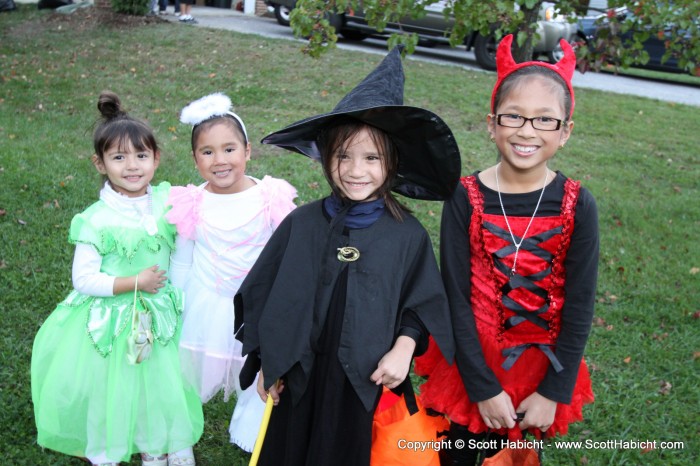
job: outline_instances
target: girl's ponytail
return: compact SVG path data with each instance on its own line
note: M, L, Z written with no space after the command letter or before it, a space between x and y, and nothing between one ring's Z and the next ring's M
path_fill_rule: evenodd
M105 90L100 93L97 104L101 119L97 120L93 140L95 155L102 160L106 150L116 144L120 150L124 150L127 144L131 144L135 150L144 150L148 149L156 153L160 150L152 130L144 121L131 116L123 109L120 98L113 91Z
M121 102L118 96L114 92L108 90L101 92L98 100L97 107L103 119L106 121L122 116L126 116L126 112L122 108Z

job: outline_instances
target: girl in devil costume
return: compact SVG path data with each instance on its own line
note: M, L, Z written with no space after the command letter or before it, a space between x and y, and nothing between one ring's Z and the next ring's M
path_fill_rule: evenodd
M519 439L525 430L538 437L567 433L569 423L582 419L582 405L594 401L588 370L582 357L591 326L597 277L598 245L597 209L593 196L577 182L549 169L547 163L569 139L573 128L574 92L571 84L576 58L565 40L561 43L567 55L556 66L540 62L515 63L510 54L512 36L504 37L497 51L498 77L492 94L491 113L487 117L488 131L499 152L498 164L464 178L444 207L441 228L441 268L450 304L456 344L456 365L450 365L433 346L416 363L416 372L429 378L420 388L423 404L445 414L451 419L450 440L464 439L466 445L477 445L476 440L502 438ZM475 465L479 450L455 448L441 452L442 464Z

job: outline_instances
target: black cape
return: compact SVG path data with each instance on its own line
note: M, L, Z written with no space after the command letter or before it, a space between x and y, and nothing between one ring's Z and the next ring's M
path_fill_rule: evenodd
M414 311L437 343L446 359L453 361L454 343L447 300L429 236L421 224L409 214L399 223L386 212L369 228L346 230L344 236L331 233L329 220L323 212L322 201L316 201L293 210L273 234L234 298L236 338L243 342L243 355L248 355L249 362L261 358L265 387L270 387L284 374L295 404L305 391L314 361L314 348L322 331L335 283L344 266L348 266L347 297L338 353L338 357L350 382L368 411L372 410L377 394L377 386L369 379L379 361L393 346L403 314L407 309ZM338 248L348 244L360 250L360 257L356 262L342 263L336 257ZM241 383L244 388L252 384L252 372L244 370L241 374Z

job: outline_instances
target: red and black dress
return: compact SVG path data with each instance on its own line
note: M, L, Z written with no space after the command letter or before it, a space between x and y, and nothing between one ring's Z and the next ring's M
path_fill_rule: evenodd
M432 344L427 353L416 361L416 372L429 378L421 387L421 399L426 406L446 414L452 422L466 426L471 433L488 431L475 403L497 396L503 389L509 395L515 408L534 391L558 403L555 419L546 436L567 433L568 424L582 419L582 406L593 401L590 379L583 353L590 330L594 308L598 255L597 209L593 196L576 182L559 173L547 186L537 213L520 248L515 274L511 271L516 249L505 221L497 193L481 183L477 174L462 179L462 185L444 205L441 229L441 268L450 304L457 347L456 364L449 365ZM516 242L526 229L540 194L540 190L530 193L501 195ZM522 437L517 425L512 430L502 429L496 433L515 439ZM539 438L542 432L533 428L533 433Z

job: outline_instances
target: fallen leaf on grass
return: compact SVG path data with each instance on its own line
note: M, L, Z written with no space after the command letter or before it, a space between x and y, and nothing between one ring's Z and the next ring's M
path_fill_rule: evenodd
M695 351L693 354L693 360L698 360L696 359L700 358L700 351Z
M580 460L580 464L583 465L588 465L589 463L589 461L587 457L586 456L582 456Z
M607 325L605 320L603 318L599 317L594 317L593 322L593 326L599 327L603 327Z
M629 364L631 361L631 357L627 356L629 357L624 358L623 361L625 364Z
M20 225L26 225L27 223L27 222L21 219L19 219L17 220Z
M649 444L649 442L646 444L651 446L646 446L646 447L641 449L640 452L643 454L645 454L655 450L654 446L653 448L653 443L651 444Z
M4 209L0 209L0 216L2 216L6 215L6 210Z
M690 270L690 273L694 275L700 272L700 268L696 267L692 267Z
M672 387L671 383L667 381L661 381L660 386L658 393L662 395L669 395Z
M692 316L695 320L696 319L700 319L700 310L696 311L692 314Z

